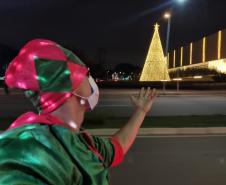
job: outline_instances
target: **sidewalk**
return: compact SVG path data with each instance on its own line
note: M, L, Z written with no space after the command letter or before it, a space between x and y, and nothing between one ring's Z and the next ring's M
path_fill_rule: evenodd
M138 135L139 136L150 136L173 135L226 135L226 127L208 127L204 128L140 128ZM87 129L88 132L94 135L110 136L111 135L115 133L118 129Z

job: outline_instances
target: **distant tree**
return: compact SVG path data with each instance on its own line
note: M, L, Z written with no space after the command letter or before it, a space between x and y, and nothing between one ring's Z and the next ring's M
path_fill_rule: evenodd
M9 46L2 44L0 44L0 76L4 76L5 72L7 66L16 55L17 55L18 51Z
M100 64L101 63L94 62L96 61L91 60L84 50L76 48L73 48L67 45L64 45L64 47L70 50L83 61L86 65L86 66L90 68L91 75L95 78L100 78L100 76L104 74L104 70Z
M137 66L131 65L133 64L125 63L121 63L117 65L114 70L117 72L124 72L126 74L136 73L140 73L141 72L141 68Z
M218 74L214 76L213 77L214 81L217 82L226 82L226 74Z
M121 63L117 65L114 70L116 72L120 72L124 73L124 77L129 77L129 75L131 79L132 78L134 80L139 80L140 74L142 70L140 67L132 65L133 64L125 63Z

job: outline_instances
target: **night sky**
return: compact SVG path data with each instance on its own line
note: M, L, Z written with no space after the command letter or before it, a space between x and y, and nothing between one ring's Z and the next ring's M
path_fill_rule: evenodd
M82 51L88 60L98 62L101 55L106 68L111 68L120 63L129 63L138 66L143 66L144 62L153 32L153 26L156 21L160 24L160 34L163 45L165 41L167 21L163 19L163 15L166 10L171 9L173 13L172 20L170 38L170 50L200 39L204 36L216 32L220 29L226 28L226 0L188 0L183 4L179 4L174 1L164 0L146 0L116 1L92 0L88 1L64 0L2 0L0 3L0 44L7 45L17 50L28 41L35 38L46 38L57 42L70 49Z

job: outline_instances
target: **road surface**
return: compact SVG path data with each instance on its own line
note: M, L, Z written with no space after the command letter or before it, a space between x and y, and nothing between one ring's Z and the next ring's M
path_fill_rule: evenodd
M138 185L142 184L147 185L226 185L226 136L215 136L165 136L151 137L147 136L138 138L129 152L126 156L123 164L116 168L111 169L110 174L111 184L114 185ZM205 92L205 93L190 92L188 93L160 95L156 101L150 114L157 116L172 115L195 115L222 114L226 115L226 97L224 93ZM100 101L94 113L107 114L115 116L128 116L132 110L128 98L128 94L136 94L138 90L105 90L101 92ZM0 117L15 116L27 111L33 109L31 103L22 95L17 93L8 95L0 94Z
M226 115L226 93L223 91L219 92L211 91L202 91L204 92L196 91L186 91L179 94L175 93L160 94L154 103L153 107L149 115L158 116L172 116L195 115ZM131 104L129 98L129 94L137 94L139 90L116 90L113 89L109 90L101 90L100 99L98 104L96 108L92 113L96 114L113 116L114 117L120 116L121 117L127 117L131 114L132 110ZM2 117L17 116L24 112L34 109L32 105L29 100L24 97L21 93L12 93L9 95L5 95L2 91L0 94L0 116Z
M172 136L170 137L166 136L164 137L150 137L138 138L120 166L111 169L110 177L112 185L178 185L226 185L226 136L182 136L184 137Z

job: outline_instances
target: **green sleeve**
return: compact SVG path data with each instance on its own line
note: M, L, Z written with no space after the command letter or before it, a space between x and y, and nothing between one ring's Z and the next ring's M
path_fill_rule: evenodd
M6 132L0 135L0 185L46 185L44 184L52 185L66 185L71 183L72 176L76 166L71 162L71 158L69 157L64 149L56 138L52 134L49 130L49 126L41 126L37 124L33 124L35 125L24 126L13 129Z
M93 138L94 143L96 148L103 158L103 163L105 167L110 167L113 161L114 157L114 146L112 144L110 139L109 138L105 138L96 136L92 136Z

